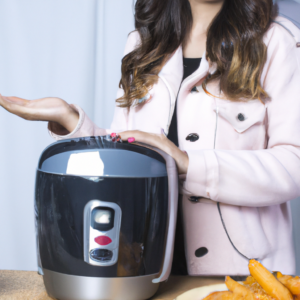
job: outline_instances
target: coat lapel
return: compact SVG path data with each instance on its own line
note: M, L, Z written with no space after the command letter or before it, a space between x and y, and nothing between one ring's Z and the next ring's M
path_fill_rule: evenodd
M209 63L206 59L206 51L203 52L201 63L199 67L196 71L182 82L184 70L183 69L183 56L182 48L181 44L166 63L158 75L165 78L170 86L175 96L178 94L181 83L183 84L181 90L187 87L195 86L197 82L201 81L209 73L213 73L216 69L216 63Z
M175 97L176 97L177 94L182 80L183 74L183 61L182 52L182 48L181 46L177 48L177 49L171 56L161 70L159 74L159 76L161 76L167 81L171 88Z

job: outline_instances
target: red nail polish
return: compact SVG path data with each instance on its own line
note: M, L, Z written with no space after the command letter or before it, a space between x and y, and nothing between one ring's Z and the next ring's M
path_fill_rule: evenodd
M116 133L111 133L111 137L116 137Z
M128 142L131 143L135 141L135 138L134 137L130 137L129 139L128 137Z

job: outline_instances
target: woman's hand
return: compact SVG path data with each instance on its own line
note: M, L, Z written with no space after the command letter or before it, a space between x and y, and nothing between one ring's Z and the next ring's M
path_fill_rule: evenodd
M163 134L156 134L135 130L133 131L126 131L118 133L123 141L127 140L128 142L132 143L137 142L141 142L155 147L163 151L173 157L176 163L178 170L178 174L186 174L188 169L189 159L187 153L182 151Z
M77 112L66 102L62 99L53 97L49 98L45 98L34 100L28 100L16 97L5 97L0 95L0 105L5 109L11 113L16 115L26 120L39 121L48 121L57 122L65 128L70 132L74 130L78 122L79 116Z

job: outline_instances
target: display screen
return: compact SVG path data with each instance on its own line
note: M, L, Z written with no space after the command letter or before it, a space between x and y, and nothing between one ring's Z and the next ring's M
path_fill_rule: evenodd
M105 210L97 210L94 215L94 219L96 223L103 224L109 224L111 221L112 214L111 211Z
M114 226L114 211L112 208L106 207L97 207L92 210L91 221L91 226L95 229L99 230L100 231L107 231L113 228Z

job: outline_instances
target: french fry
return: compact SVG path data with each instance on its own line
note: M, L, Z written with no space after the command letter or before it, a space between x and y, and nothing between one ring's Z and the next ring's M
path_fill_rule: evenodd
M250 275L250 277L249 275L243 283L249 285L256 284L254 283L258 284L257 283L254 278Z
M274 300L274 298L268 295L264 289L258 284L252 276L248 276L246 280L246 281L243 282L244 286L245 286L255 295L256 299L265 300L270 299Z
M210 294L202 300L231 300L235 299L233 297L233 293L229 291L224 291L220 292L214 292ZM236 300L238 300L237 298Z
M277 272L277 278L283 285L287 287L292 294L297 296L300 297L300 279L298 276L294 277L289 275L284 275L280 272Z
M293 300L293 297L290 291L280 282L261 264L257 261L253 259L249 261L249 265L248 265L250 273L253 277L261 286L267 293L268 294L278 300Z
M253 293L246 287L240 284L234 280L229 276L226 276L225 281L225 283L228 289L235 294L236 294L245 298L243 299L255 300L255 297Z

